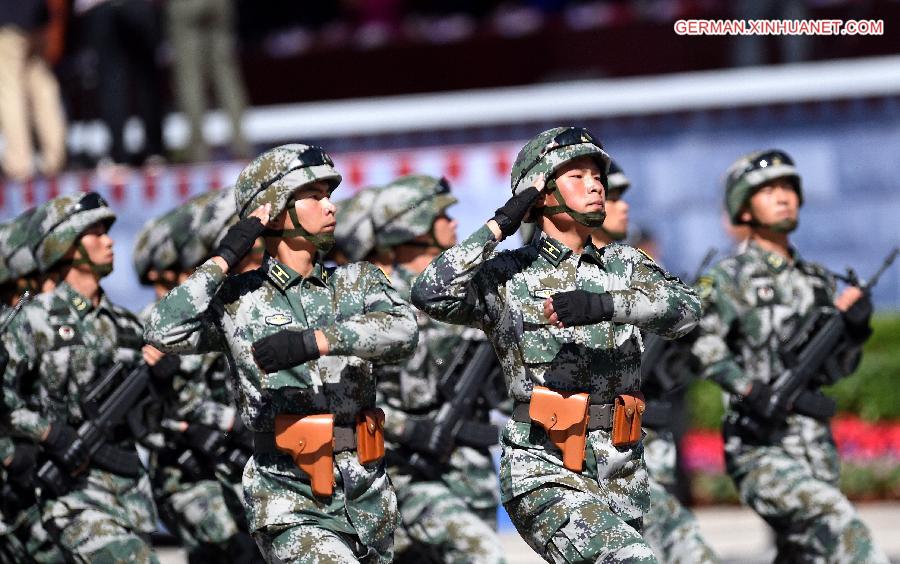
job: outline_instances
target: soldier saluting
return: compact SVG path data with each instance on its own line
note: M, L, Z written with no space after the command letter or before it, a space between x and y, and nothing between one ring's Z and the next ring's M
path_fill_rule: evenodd
M606 176L610 160L599 141L581 127L548 129L528 142L518 154L511 174L512 197L485 226L442 254L413 282L412 302L440 321L479 327L485 331L500 359L509 394L517 403L502 436L501 499L518 530L531 547L551 562L655 561L652 551L640 536L641 521L649 502L647 475L643 465L640 420L644 405L640 394L641 328L671 338L683 335L696 324L700 305L692 289L631 247L616 245L598 250L589 237L604 224ZM493 253L498 243L513 233L531 211L543 234L533 243L513 251Z
M804 393L818 408L802 415L792 406L765 417L771 407L774 381L788 369L781 346L802 329L805 319L817 312L843 315L847 342L835 349L839 358L830 366L844 374L821 374L824 381L833 381L853 371L862 344L870 334L871 302L862 290L852 285L835 297L835 278L820 265L804 260L790 243L789 234L796 229L803 198L801 179L792 159L782 151L771 149L744 155L727 169L725 184L725 203L732 225L747 227L750 234L734 256L721 261L699 280L699 291L704 304L704 314L693 350L703 366L702 376L716 381L730 397L724 425L726 468L738 488L742 500L774 528L779 562L887 562L886 556L874 546L869 532L838 487L839 461L828 422L831 413L822 410L821 394L811 389Z
M390 561L397 516L396 498L385 473L383 458L383 416L375 407L375 381L368 358L391 363L413 352L418 337L413 310L400 299L381 271L368 263L355 263L335 269L323 266L321 256L334 242L335 210L329 196L342 180L328 155L318 147L296 144L274 148L259 156L240 173L235 190L239 221L232 227L213 256L153 308L146 332L147 340L168 353L224 351L235 368L237 400L244 424L254 432L255 453L245 468L243 482L249 528L268 561L295 562L327 557L336 562ZM227 277L260 236L265 237L267 253L260 269Z

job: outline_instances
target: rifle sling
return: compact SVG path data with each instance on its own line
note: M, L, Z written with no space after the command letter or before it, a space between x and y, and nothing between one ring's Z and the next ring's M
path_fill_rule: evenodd
M589 417L587 428L588 432L601 429L608 430L612 428L613 412L613 404L591 404L588 411ZM533 423L529 414L530 404L517 402L512 412L511 417L514 421L525 423Z

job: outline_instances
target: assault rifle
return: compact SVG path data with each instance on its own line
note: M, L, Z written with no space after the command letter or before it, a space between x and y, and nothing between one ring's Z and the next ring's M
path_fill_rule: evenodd
M641 376L642 388L650 387L655 395L661 395L672 391L688 383L690 376L690 371L685 367L679 370L671 370L677 362L676 357L682 356L676 341L667 340L653 333L645 332L643 335L644 351L641 358ZM696 283L709 265L718 251L714 248L710 248L705 255L695 273L692 283Z
M445 459L457 444L482 447L487 447L498 443L499 437L499 430L495 425L470 421L473 410L480 398L490 394L491 377L498 362L492 346L489 341L464 339L446 370L444 378L439 386L441 393L445 400L434 419L434 431L429 438L427 451L437 453L443 453ZM413 467L420 470L426 470L430 465L422 453L414 452L407 462Z
M781 423L792 412L820 419L826 419L834 415L836 408L834 400L814 389L817 378L836 351L844 349L840 346L847 336L847 325L841 312L833 312L812 332L800 350L784 360L788 369L780 375L771 386L771 395L767 404L761 409L757 408L750 414L747 409L743 409L737 423L752 431L762 429L761 420L771 424ZM896 246L889 254L879 269L867 282L863 283L850 271L849 281L868 295L900 251Z
M5 333L7 329L17 315L26 304L30 301L32 297L29 291L26 290L20 298L17 304L12 309L0 325L0 336ZM9 359L8 354L1 342L0 344L0 375L4 372Z
M90 458L97 458L98 465L113 472L129 475L135 470L136 453L115 448L107 444L115 428L122 423L129 423L133 428L141 424L139 420L142 414L136 407L140 405L148 389L151 376L146 363L140 363L121 380L122 374L126 371L126 365L120 361L111 368L85 398L83 408L86 419L77 430L77 439L70 448L72 452L79 448ZM35 474L43 492L55 497L65 494L71 487L71 478L84 470L79 468L69 476L53 460L46 460ZM121 379L120 383L104 400L100 398Z

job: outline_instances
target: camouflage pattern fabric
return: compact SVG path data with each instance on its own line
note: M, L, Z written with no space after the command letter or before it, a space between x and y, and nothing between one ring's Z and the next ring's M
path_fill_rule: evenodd
M336 425L351 426L358 412L375 406L375 384L370 361L395 362L413 352L418 338L414 315L408 305L398 296L380 270L362 262L334 269L317 264L306 279L266 254L262 268L227 278L213 261L208 261L152 308L145 334L147 340L166 352L184 353L225 352L236 370L239 409L245 426L256 432L273 432L275 415L333 413ZM300 543L301 530L313 526L345 538L350 535L367 552L374 551L383 562L391 560L392 536L397 520L396 499L381 462L362 466L353 452L335 455L335 494L325 501L314 497L308 480L287 454L254 455L245 469L243 483L249 526L263 551ZM251 343L284 329L301 330L312 327L323 331L330 344L331 355L273 374L262 374L252 356ZM301 561L301 552L292 552L291 561Z
M38 269L42 272L46 272L61 259L76 242L86 228L98 222L106 222L110 227L117 217L107 205L84 211L74 212L85 195L83 192L55 198L40 206L31 220L34 231L42 235L33 248ZM87 193L93 196L97 194Z
M671 564L718 563L719 559L703 537L696 519L693 514L678 501L665 487L675 484L676 447L672 431L664 430L658 431L645 429L647 434L644 438L644 458L649 476L650 494L650 508L644 518L644 537L653 549L660 562Z
M401 432L411 413L420 417L435 416L443 400L437 388L446 367L463 337L464 328L435 321L421 313L417 316L420 338L416 352L407 363L393 367L380 367L378 374L378 405L387 413L385 431L389 449L400 455L389 457L388 473L397 493L402 523L396 534L395 549L398 559L408 552L416 554L424 553L441 562L505 562L502 545L496 531L496 514L499 503L496 472L489 450L459 445L445 464L430 457L430 478L402 463L410 453L400 441ZM391 277L401 298L408 299L414 273L398 266ZM489 411L482 409L474 414L474 419L485 423L489 422Z
M597 250L589 241L580 255L548 236L519 249L494 254L497 241L485 225L459 244L440 255L416 280L412 289L412 302L437 320L483 328L498 354L510 396L520 402L528 402L534 384L557 390L589 392L592 403L610 404L616 395L640 388L641 328L675 339L692 329L699 315L699 302L691 289L633 248L616 243ZM550 561L592 562L600 558L654 561L652 551L640 537L640 521L650 502L642 445L621 449L612 447L607 430L589 432L586 469L580 474L564 469L558 450L551 446L540 426L510 421L502 434L501 498L519 532L533 549ZM543 317L543 301L553 293L577 288L597 292L609 291L614 303L614 320L584 327L556 328Z
M511 172L511 188L514 195L532 186L543 191L558 168L569 161L582 156L594 157L598 162L601 172L605 175L609 168L610 158L598 141L589 136L584 132L578 142L568 145L560 145L555 138L568 130L584 131L577 128L565 127L558 127L543 132L531 139L518 153Z
M11 359L4 374L4 424L17 434L38 441L49 427L51 421L64 421L76 428L85 420L80 401L106 370L119 360L132 363L140 362L141 325L131 313L110 303L104 294L97 307L63 281L53 292L39 295L21 311L2 338ZM155 528L156 514L148 476L129 478L92 468L78 480L74 491L42 504L42 518L51 536L69 558L116 561L155 559L144 536ZM20 395L21 381L34 382L33 396L38 404L37 410ZM124 449L134 449L134 439L124 439L115 445Z
M162 395L163 427L169 430L158 449L152 452L150 466L154 494L161 517L169 530L180 539L189 554L210 544L222 551L227 550L230 539L239 532L239 527L226 502L222 485L211 472L210 479L193 479L185 475L179 464L160 464L161 452L180 453L185 447L172 440L172 434L180 432L179 423L201 424L224 432L230 430L237 415L234 407L214 401L205 376L208 369L223 369L223 363L216 363L217 359L224 360L219 352L208 355L184 355L179 358L180 368L173 377L171 386ZM140 317L144 319L152 306L148 306Z
M371 215L372 208L380 194L380 189L375 186L363 189L353 196L335 203L337 208L336 216L335 241L336 247L352 262L364 260L376 247L375 230Z
M371 214L377 246L389 248L408 242L417 237L431 232L435 220L445 209L459 201L449 191L449 186L446 180L426 175L408 175L395 180L383 188L371 210Z
M733 424L735 409L733 401L727 410L724 429L727 471L735 482L742 500L770 524L776 536L779 561L887 562L885 555L873 544L870 533L838 487L839 463L829 424L796 414L789 415L784 426L772 430L765 441L755 439ZM699 290L705 307L699 336L692 349L703 365L702 376L716 381L732 400L746 394L753 382L769 383L785 369L779 354L780 343L794 333L805 316L817 307L833 312L834 278L821 266L805 261L794 251L792 261L764 250L752 242L744 242L736 256L723 260L700 279Z
M36 260L31 247L36 241L35 224L36 208L31 208L3 226L0 236L0 265L5 265L4 276L0 276L0 283L33 274L37 268Z

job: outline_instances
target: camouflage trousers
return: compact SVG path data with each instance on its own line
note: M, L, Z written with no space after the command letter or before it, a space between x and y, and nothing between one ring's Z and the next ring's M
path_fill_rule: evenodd
M829 427L811 418L791 417L790 431L779 435L769 444L747 444L731 429L725 428L727 470L737 486L741 499L769 524L775 534L778 554L775 562L846 562L885 563L889 560L874 544L869 530L860 519L854 507L838 488L839 460Z
M42 517L46 530L68 559L75 562L158 562L149 543L149 533L155 530L157 517L149 478L145 474L136 479L120 476L92 468L75 490L58 498L45 502L43 506Z
M161 517L166 526L182 543L189 553L202 545L212 545L225 550L230 539L238 533L239 529L226 503L220 483L214 480L202 480L180 484L176 491L157 498Z
M456 448L447 465L434 465L435 479L426 479L407 467L391 466L388 471L397 493L401 523L395 534L395 552L399 562L505 563L502 544L496 531L496 476L490 454L465 447Z
M639 443L633 447L620 449L611 445L609 433L603 429L588 433L584 470L576 473L563 467L560 451L547 440L546 434L540 426L510 420L507 424L502 435L502 452L500 477L502 502L523 539L548 562L560 563L629 562L657 562L653 551L641 536L642 518L649 505L649 483L643 460L643 445Z
M22 562L53 563L64 560L63 554L50 537L42 525L39 505L20 511L10 524L4 523L0 524L0 563L6 564L8 562L17 564Z
M267 562L314 563L342 563L347 562L388 563L393 558L393 536L399 519L396 496L386 473L383 461L361 465L355 452L341 452L334 455L334 494L328 498L314 496L307 476L296 467L290 456L279 454L254 455L245 468L243 478L244 499L250 531Z
M660 562L672 564L717 563L719 559L703 537L694 515L679 502L665 487L675 484L676 447L673 435L670 431L647 430L647 434L644 440L644 457L649 476L650 492L650 508L644 519L644 537L654 550Z

